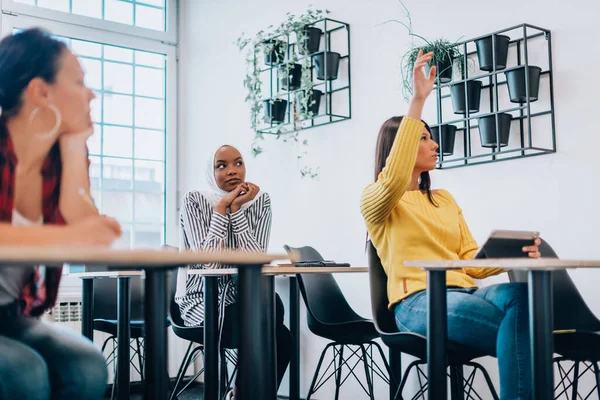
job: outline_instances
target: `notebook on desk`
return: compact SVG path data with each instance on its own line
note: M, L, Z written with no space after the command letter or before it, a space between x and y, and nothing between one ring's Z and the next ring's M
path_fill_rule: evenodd
M503 230L493 230L490 234L484 244L479 248L473 259L496 258L516 258L527 257L527 254L521 249L525 246L530 246L534 244L535 239L539 237L539 232L531 231Z
M318 261L302 261L293 263L294 266L299 267L351 267L350 263L339 263L334 261L326 260L322 260Z

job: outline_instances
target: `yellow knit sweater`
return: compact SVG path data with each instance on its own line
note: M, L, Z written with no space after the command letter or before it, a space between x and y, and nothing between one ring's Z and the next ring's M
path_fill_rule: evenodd
M404 117L399 128L385 167L379 175L377 181L364 190L361 200L361 209L371 240L377 251L388 278L388 295L390 309L401 300L416 292L426 288L426 272L418 268L404 267L404 260L445 260L472 259L478 247L470 232L459 207L450 193L444 190L434 192L433 197L439 207L430 203L426 194L419 191L408 191L424 126L422 122L408 117ZM451 270L447 272L447 285L459 287L477 287L472 278L480 279L501 273L503 269L468 268L460 270Z

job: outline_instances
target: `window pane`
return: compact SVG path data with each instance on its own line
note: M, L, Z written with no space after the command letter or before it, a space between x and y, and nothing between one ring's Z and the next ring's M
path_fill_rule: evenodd
M104 62L104 90L109 91L129 94L133 94L133 68L131 65L108 62Z
M164 0L137 0L137 4L144 4L153 5L159 7L164 8L165 4Z
M161 225L135 225L135 229L134 233L135 241L134 246L135 248L158 249L164 242L162 234L163 230Z
M101 84L102 74L101 75L102 68L101 61L87 58L83 57L80 57L80 62L85 73L85 82L87 86L93 89L102 89L102 82Z
M71 48L74 53L79 56L87 56L97 58L101 58L102 54L102 48L100 44L86 41L77 40L73 39L71 42Z
M102 128L99 124L94 124L92 136L87 140L88 149L90 154L99 155L101 154L101 146Z
M136 5L135 9L136 13L136 26L160 31L164 31L164 23L165 19L163 10L157 8L140 5Z
M109 156L128 157L132 157L132 129L105 125L103 133L103 154Z
M141 161L135 160L135 190L138 191L145 192L162 193L164 190L164 162Z
M36 4L40 7L66 12L70 12L69 5L69 0L38 0Z
M160 131L145 130L141 129L136 129L135 131L134 152L135 150L134 157L139 158L158 160L164 160L164 143L165 139L164 132Z
M103 191L102 194L102 212L122 222L131 222L133 215L133 198L131 192Z
M15 2L31 5L35 5L35 1L37 0L15 0Z
M72 13L100 19L102 18L102 0L72 0Z
M142 67L135 67L135 91L137 95L147 96L160 98L164 97L164 70Z
M133 169L132 160L109 158L103 158L102 173L102 190L132 190L133 180Z
M161 54L152 53L139 51L135 51L135 58L136 64L141 65L151 66L160 68L164 68L165 64L165 56Z
M133 100L131 96L112 94L104 94L104 122L114 124L131 126L133 122L132 114L133 104Z
M138 127L158 129L164 129L164 104L162 100L149 99L145 98L136 98L135 115L135 125Z
M133 4L118 0L105 0L105 20L117 22L129 25L133 25Z
M130 49L112 46L108 46L104 45L104 58L108 60L120 61L129 63L133 63L133 51Z
M156 222L163 222L164 218L164 193L135 193L135 223L143 222L147 223Z

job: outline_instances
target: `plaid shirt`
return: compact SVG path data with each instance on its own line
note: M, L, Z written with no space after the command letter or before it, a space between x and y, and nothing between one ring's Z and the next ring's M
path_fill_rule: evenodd
M62 268L46 268L43 277L39 268L35 268L34 272L24 288L21 297L24 314L38 316L54 305L57 297L62 272ZM43 188L42 194L43 198L42 203L43 219L44 223L61 225L66 224L58 208L60 190L61 162L59 146L57 142L52 148L42 168ZM0 122L0 222L11 222L15 189L15 172L17 161L13 146L4 122Z

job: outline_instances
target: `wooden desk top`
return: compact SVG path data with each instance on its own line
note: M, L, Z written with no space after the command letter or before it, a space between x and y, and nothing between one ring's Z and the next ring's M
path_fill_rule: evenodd
M600 268L600 260L570 260L551 258L542 258L538 259L528 258L501 258L499 259L458 260L434 261L429 260L417 261L405 261L404 265L407 267L413 267L428 270L445 270L475 267L490 268L503 268L509 270L554 270L567 269L590 268Z
M108 266L122 268L158 268L182 266L192 264L217 263L241 265L248 264L268 264L276 260L287 260L291 258L286 254L276 254L250 253L237 251L219 252L183 252L167 250L122 250L67 247L63 248L53 247L36 247L17 246L13 247L0 247L0 265L60 265L64 263L75 264Z

